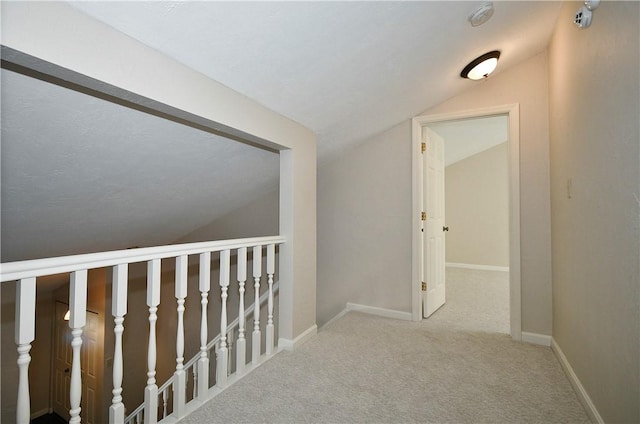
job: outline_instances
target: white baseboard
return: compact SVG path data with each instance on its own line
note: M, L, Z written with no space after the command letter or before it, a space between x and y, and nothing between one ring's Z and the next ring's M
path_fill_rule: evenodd
M583 406L593 422L600 424L604 424L604 421L591 400L586 390L575 373L563 352L553 337L551 340L551 348L558 359L577 395Z
M523 342L550 347L552 338L551 336L535 333L526 332L522 331L521 334L521 339Z
M473 264L457 263L447 262L445 267L459 268L470 269L490 271L498 271L509 272L509 267L496 266L488 265L481 265Z
M346 303L346 311L355 311L375 315L394 319L412 321L412 314L409 312L405 312L394 310L370 306L352 303Z
M278 347L281 351L282 349L292 351L317 334L317 325L314 325L309 328L292 340L288 339L280 338L278 341Z
M346 308L332 318L320 327L319 327L318 331L323 331L325 328L339 319L349 312L350 311Z

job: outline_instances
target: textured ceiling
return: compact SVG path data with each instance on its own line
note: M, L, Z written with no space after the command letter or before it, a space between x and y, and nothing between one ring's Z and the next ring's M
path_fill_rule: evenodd
M263 190L276 190L279 170L278 155L168 121L9 71L2 70L1 194L2 200L2 261L125 248L133 246L149 246L169 243L220 216L243 206Z
M495 2L495 16L482 27L472 28L465 18L481 2L71 2L76 8L317 132L320 161L329 160L341 151L479 83L459 78L460 69L470 60L488 50L499 49L502 55L496 74L546 48L560 5L552 2ZM251 201L259 192L277 187L278 156L27 77L2 70L2 261L168 243Z
M303 124L318 134L318 150L321 161L347 147L396 124L478 83L460 78L459 73L470 60L490 50L497 49L503 51L497 72L543 51L549 41L559 9L559 2L495 2L495 14L486 24L473 29L466 18L481 2L434 1L418 2L338 2L332 1L300 2L72 2L71 5L286 116Z

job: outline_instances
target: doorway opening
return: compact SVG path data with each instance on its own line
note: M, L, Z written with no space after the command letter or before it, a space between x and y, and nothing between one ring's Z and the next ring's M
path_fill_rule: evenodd
M519 167L519 106L515 104L464 112L419 116L413 119L413 159L413 253L412 257L414 284L412 288L412 315L414 320L421 320L424 312L427 317L445 302L445 274L454 279L467 277L475 272L475 278L495 280L502 291L508 283L508 291L503 293L503 299L508 296L508 328L504 325L499 332L509 332L514 340L521 340L520 254ZM446 165L452 165L452 183L454 175L470 171L463 166L465 161L472 167L496 158L505 153L507 157L506 187L504 199L484 199L506 204L508 210L490 218L493 222L478 217L469 217L469 211L457 205L453 213L446 214L444 177ZM452 140L451 130L481 123L498 127L502 124L503 140L497 134L491 143L487 140L476 143ZM434 153L425 150L426 155L421 153L425 140L432 145L436 155L441 154L441 159L434 158ZM438 173L430 161L442 161L442 181L435 177ZM451 238L451 246L447 250L443 234L452 234L454 230L457 236ZM441 201L430 192L441 190ZM478 187L488 184L476 176ZM476 127L474 139L480 138ZM476 228L472 235L468 228ZM484 240L484 246L477 240ZM448 148L446 138L450 139Z
M446 289L446 303L432 319L450 327L479 331L509 334L509 287L508 268L509 264L508 187L508 119L506 114L488 117L474 118L428 124L424 133L428 153L438 146L442 151L442 167L440 187L433 187L428 180L434 172L424 175L427 200L442 197L443 221L435 229L442 243L440 247L444 267L440 264L444 278L443 285ZM429 290L424 297L423 316L428 318L433 297ZM433 237L434 220L428 219L424 224L428 229L427 233ZM428 193L434 188L443 192L438 196ZM425 245L425 250L435 250L439 245ZM423 260L430 261L434 256L432 252ZM434 269L434 263L424 269ZM427 276L427 280L433 280L432 276ZM430 213L432 206L425 209ZM425 159L430 163L428 154Z

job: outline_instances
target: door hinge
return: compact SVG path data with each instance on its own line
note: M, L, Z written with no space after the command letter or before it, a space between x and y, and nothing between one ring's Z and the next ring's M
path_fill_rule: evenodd
M421 145L421 153L424 153L426 150L427 146L425 142L422 142Z
M427 291L427 283L423 281L421 285L421 290L423 291Z
M426 212L422 211L424 212L421 212L421 219L422 221L426 221L427 220L427 216Z

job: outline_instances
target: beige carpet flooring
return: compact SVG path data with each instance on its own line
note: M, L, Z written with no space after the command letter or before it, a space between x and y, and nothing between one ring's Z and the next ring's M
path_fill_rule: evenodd
M429 323L445 327L453 331L466 330L510 334L509 315L509 272L491 271L484 271L447 267L446 272L446 303L428 319Z
M352 312L331 324L294 352L282 352L183 420L187 423L589 423L588 418L550 348L511 341L509 335L497 333L508 331L508 311L475 314L467 309L457 315L461 303L478 304L482 299L461 300L469 294L463 285L479 285L499 277L483 272L453 271L459 278L452 277L449 269L448 279L447 304L428 320L421 322L398 321ZM491 308L475 305L480 312ZM489 296L489 290L479 290Z

